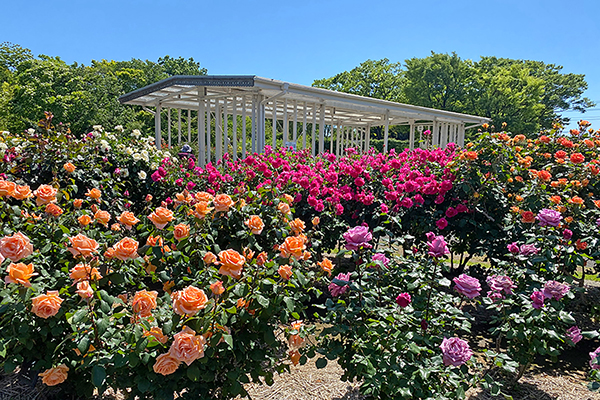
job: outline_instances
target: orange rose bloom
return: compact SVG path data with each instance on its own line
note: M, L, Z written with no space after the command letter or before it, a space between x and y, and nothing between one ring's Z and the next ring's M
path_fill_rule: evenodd
M195 196L196 200L205 202L207 203L213 200L213 197L210 193L206 192L199 192L195 194Z
M334 266L333 267L333 263L327 258L324 258L323 261L317 263L317 264L323 271L328 273L328 275L331 275L332 270Z
M292 221L289 222L289 225L292 230L293 231L297 234L303 232L305 228L305 223L301 220L298 218L297 218Z
M88 215L80 215L82 216L78 217L78 220L81 225L86 226L91 223L92 220L90 216Z
M92 297L94 293L92 288L87 280L83 280L85 281L78 282L77 285L77 289L76 293L81 297L84 299L88 299Z
M69 369L66 365L62 364L60 366L54 367L43 372L38 374L38 376L42 377L42 382L48 386L54 386L59 384L63 382L67 379Z
M540 180L545 182L550 181L550 180L552 177L551 173L547 171L543 170L537 172L537 176Z
M82 234L78 234L77 236L68 238L72 246L67 249L76 257L80 255L87 257L98 251L98 244L94 239L89 238Z
M600 208L600 200L593 200L594 203L597 208Z
M290 206L286 203L284 202L280 202L277 207L277 208L282 214L287 215L291 214L291 210Z
M516 197L515 195L515 200L520 202L524 200L524 198L522 196L518 195Z
M535 217L536 217L534 213L530 211L523 211L521 212L522 222L525 223L534 223L535 221Z
M110 214L106 211L102 210L97 210L94 215L95 220L96 220L102 224L102 225L107 226L109 221L111 218Z
M174 235L175 239L179 240L183 240L183 239L188 237L190 232L189 226L185 224L179 224L174 227Z
M215 206L215 211L220 212L227 212L234 204L234 203L230 196L226 194L219 194L214 198L213 203Z
M173 358L185 363L189 366L192 362L204 356L204 348L206 341L202 335L196 335L195 331L186 326L185 325L182 331L174 335L174 341L171 346L169 352Z
M157 327L152 327L150 331L146 331L144 332L144 336L149 337L151 337L155 339L159 342L163 344L167 342L168 338L162 332L161 328Z
M137 291L133 299L132 306L133 312L140 315L142 317L148 317L152 315L151 311L157 307L156 299L159 293L155 291L149 292L147 290Z
M215 254L211 252L207 252L204 256L203 259L204 263L208 265L209 265L213 263L217 260L217 258Z
M138 252L137 254L139 243L135 240L131 238L127 237L118 242L113 246L114 252L114 257L115 257L123 261L130 259L134 259L138 257Z
M63 214L63 210L58 206L56 204L50 203L51 204L47 204L45 210L46 213L55 217L57 217Z
M147 217L154 223L157 228L162 230L168 223L173 220L173 212L163 207L158 207L152 214Z
M550 197L550 201L554 203L555 204L559 204L561 201L561 197L559 195L555 195Z
M476 160L478 159L478 155L476 151L468 151L465 153L465 157L470 160Z
M98 280L102 279L102 275L100 273L96 268L91 266L87 264L82 264L78 264L69 271L70 272L69 277L77 282L87 280Z
M224 293L225 289L223 286L223 285L222 281L217 281L210 285L210 288L214 295L215 294L217 296L222 295L220 294Z
M154 237L155 236L149 236L147 239L147 240L146 244L153 247L156 246L164 247L163 246L163 241L162 237L158 236Z
M296 349L302 346L304 342L304 338L300 337L300 335L296 334L295 334L289 336L288 342L291 348L296 348ZM294 330L299 331L303 325L302 321L296 321L291 324L291 328Z
M569 203L579 205L583 204L584 200L580 197L578 196L572 197L574 198L569 199Z
M221 267L218 272L221 274L229 276L233 278L238 279L241 277L242 269L246 261L245 257L240 254L236 251L232 249L227 249L229 250L221 251L218 255Z
M256 235L260 235L262 233L264 226L264 224L260 216L255 215L251 215L249 219L244 222L245 225L249 228L250 228L252 233Z
M39 275L34 272L33 264L29 264L19 263L17 264L11 263L7 268L6 272L9 274L5 277L5 281L8 285L10 283L21 284L27 287L31 287L29 280L32 276Z
M288 280L293 276L292 267L286 264L279 267L278 272L281 277L285 280Z
M169 353L165 353L157 357L153 369L155 373L160 374L164 376L174 373L178 368L181 362L175 358Z
M172 293L171 296L173 303L173 309L176 314L181 315L193 316L200 310L205 308L208 299L204 291L193 286L188 286L182 290Z
M311 222L314 227L318 226L320 222L320 218L317 216L315 216L312 220Z
M92 189L84 194L92 199L99 200L101 196L101 192L99 189L95 188Z
M289 354L290 359L295 367L296 366L299 364L299 363L301 356L300 352L297 350L290 350L288 354Z
M285 239L283 244L279 246L279 249L283 258L288 258L292 256L298 259L302 258L303 252L306 249L305 242L302 237L294 237L290 236Z
M39 206L44 204L48 204L56 201L56 194L58 193L58 189L48 185L40 185L37 190L32 193L36 196L36 204Z
M259 253L257 257L257 264L261 266L265 264L268 258L268 257L267 253L263 251L264 252Z
M5 180L0 180L0 197L3 196L13 196L15 193L16 188L16 184L13 182Z
M33 252L33 246L30 242L29 238L21 233L19 232L9 237L3 237L0 241L0 254L5 258L7 258L14 262L16 262L32 254Z
M82 207L83 201L82 199L74 199L73 202L74 207L79 209L80 208Z
M543 143L547 144L551 142L551 138L547 136L543 135L540 137L540 141Z
M125 211L118 217L118 221L122 224L128 229L131 230L133 226L140 222L140 220L136 218L134 214L132 212L126 211Z
M31 191L30 187L27 185L16 185L15 188L13 195L12 195L14 199L20 200L24 200L28 198L33 197L33 193Z
M72 163L68 162L64 164L63 167L68 173L73 173L75 171L76 167Z
M214 208L210 207L208 207L208 202L202 201L200 201L194 205L195 211L195 215L200 219L204 218L205 216L211 212Z
M42 294L36 297L32 298L32 312L39 317L46 319L57 314L63 301L59 296L59 291L47 291L47 294Z
M570 157L570 161L575 164L579 164L584 162L585 161L585 157L580 153L573 153Z

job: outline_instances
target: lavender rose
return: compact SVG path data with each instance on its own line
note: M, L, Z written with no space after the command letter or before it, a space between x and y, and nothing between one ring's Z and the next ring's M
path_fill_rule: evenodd
M553 298L559 301L569 290L569 286L556 281L551 280L546 283L543 290L544 297L548 299Z
M582 340L583 337L580 330L577 326L574 326L567 330L566 336L575 344Z
M561 213L557 211L549 209L543 209L538 212L537 218L540 226L548 226L557 227L562 219Z
M458 366L462 365L468 361L472 357L473 353L470 348L467 342L458 338L454 337L449 339L445 337L440 347L443 353L443 359L444 365L449 366L449 365Z
M402 293L396 297L396 302L400 307L404 308L408 306L411 302L411 297L409 293Z
M388 267L388 265L390 261L383 253L377 253L372 256L372 260L373 262L380 261L383 265L384 267Z
M545 299L543 292L539 291L534 291L530 297L530 298L533 302L532 306L534 307L532 308L538 309L542 308L544 305L544 297Z
M428 254L433 257L438 257L436 258L442 257L450 253L450 252L444 239L444 235L437 236L431 232L427 233L428 242L427 244L429 249Z
M349 289L348 285L339 286L339 285L333 282L329 284L328 288L332 296L337 297L344 293ZM341 273L337 275L335 279L342 281L346 281L346 282L350 283L350 273L345 274Z
M508 276L503 276L493 275L486 278L486 281L491 290L495 292L500 292L504 291L504 293L509 295L512 294L512 289L516 288L513 282Z
M355 226L342 235L347 242L345 246L347 250L357 250L361 247L368 248L372 248L372 244L367 243L372 240L372 235L368 227L362 226Z
M456 285L455 290L464 295L470 299L476 298L481 290L481 286L478 280L465 274L461 274L460 276L453 279L453 280Z
M534 255L538 253L540 249L538 248L533 244L524 244L520 246L520 254L525 256Z

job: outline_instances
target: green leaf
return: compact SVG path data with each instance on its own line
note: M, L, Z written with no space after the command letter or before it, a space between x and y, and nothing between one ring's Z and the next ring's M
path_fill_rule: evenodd
M95 365L92 369L92 383L97 387L101 387L103 384L106 377L106 371L103 366Z
M322 357L318 359L317 360L315 364L318 369L322 369L326 367L328 363L327 359Z
M200 378L200 372L199 368L195 365L191 365L193 366L187 368L187 375L189 379L195 382L197 382Z
M559 314L560 319L564 322L571 325L577 324L574 318L568 313L564 311L560 311Z
M109 321L108 318L103 318L97 321L97 326L98 334L101 336L105 333L109 325Z
M85 319L86 319L88 311L87 309L80 309L82 310L78 310L73 316L71 322L72 320L72 324L76 324L83 321Z
M224 340L227 344L229 348L229 349L233 349L233 342L232 335L224 334L222 336Z
M138 381L137 385L138 389L143 393L149 390L152 384L147 378L143 377Z
M495 383L493 383L490 390L490 394L493 396L498 396L500 393L500 387Z
M78 344L77 347L83 356L84 355L87 353L89 347L90 341L88 336L84 336Z
M294 311L295 305L294 299L289 297L284 297L284 303L285 303L287 308L290 312Z
M270 307L269 306L270 301L268 299L261 295L257 295L256 298L257 302L263 307L266 308Z

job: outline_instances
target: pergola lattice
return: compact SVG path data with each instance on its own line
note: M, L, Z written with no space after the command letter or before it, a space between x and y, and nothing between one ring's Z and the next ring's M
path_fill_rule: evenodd
M226 152L235 160L240 155L245 158L248 149L252 152L262 152L267 144L276 147L277 133L282 133L284 145L300 149L310 148L313 155L327 151L340 155L348 147L355 147L359 152L368 150L370 146L370 129L374 126L382 126L384 130L384 151L388 150L388 134L390 125L409 125L409 147L424 143L423 131L431 130L430 145L444 147L451 141L463 147L466 129L490 122L488 118L399 103L253 76L213 76L174 76L121 96L118 100L123 104L139 105L152 112L149 107L155 107L155 134L157 147L162 143L162 110L167 108L167 124L168 146L172 146L172 108L177 110L177 139L179 143L192 141L191 122L193 115L197 115L197 139L200 165L221 159ZM187 110L187 133L182 132L182 110ZM250 128L251 148L247 149L247 128ZM268 138L266 134L267 123L273 128ZM326 150L325 145L326 138L329 142Z

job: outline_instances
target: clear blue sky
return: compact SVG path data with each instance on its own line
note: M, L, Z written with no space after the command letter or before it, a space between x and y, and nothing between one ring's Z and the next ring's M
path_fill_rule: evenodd
M596 109L588 111L583 117L600 126L600 1L596 0L466 0L444 1L419 0L407 1L340 1L314 0L234 1L153 0L51 1L4 1L0 26L0 41L9 41L30 49L36 54L59 56L67 62L89 64L92 59L127 60L137 58L155 61L163 55L192 57L212 74L249 74L309 85L315 80L351 69L367 59L387 58L393 61L403 61L408 58L428 56L431 51L442 53L456 52L461 58L477 60L482 55L519 59L531 59L564 66L564 72L585 74L589 87L586 96L599 104ZM582 117L580 113L570 113L576 120Z

